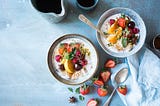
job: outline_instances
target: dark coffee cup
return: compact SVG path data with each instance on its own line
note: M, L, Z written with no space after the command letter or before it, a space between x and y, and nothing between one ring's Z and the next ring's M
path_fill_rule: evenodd
M153 47L156 51L160 52L160 34L156 35L153 39L153 43L152 41Z
M77 0L76 2L78 7L84 10L88 10L86 11L91 10L92 10L97 4L99 0Z

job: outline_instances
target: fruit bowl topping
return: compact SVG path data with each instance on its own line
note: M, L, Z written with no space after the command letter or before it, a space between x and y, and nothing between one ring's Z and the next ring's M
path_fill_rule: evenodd
M107 35L107 38L104 40L103 40L108 48L112 51L120 52L120 51L124 52L125 51L130 51L137 43L139 39L139 33L140 31L136 24L134 20L132 20L129 16L122 13L123 14L118 13L120 14L116 14L112 16L111 16L107 19L106 20L102 26L101 30Z
M83 43L75 42L66 42L68 43L64 42L66 43L60 43L56 52L55 58L54 56L56 62L57 62L58 65L59 63L59 70L67 73L68 77L70 77L72 79L77 79L80 74L82 73L81 71L85 70L86 65L87 67L88 62L87 57L91 56L90 55L90 52L88 48L84 47L84 44ZM81 72L76 72L79 71Z

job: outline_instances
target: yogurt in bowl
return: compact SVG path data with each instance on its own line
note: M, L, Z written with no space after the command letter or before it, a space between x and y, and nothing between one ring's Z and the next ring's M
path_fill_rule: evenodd
M99 58L98 60L98 55L96 50L94 46L91 41L90 41L86 38L80 35L76 34L69 34L61 37L54 42L51 47L48 54L48 62L49 68L51 72L57 80L66 84L77 85L75 84L80 84L86 81L92 77L96 71Z
M137 13L132 10L127 8L117 7L115 8L113 8L103 13L98 22L98 27L106 36L107 37L101 36L97 31L97 39L100 45L106 53L115 57L127 57L134 54L141 49L145 41L146 35L146 28L144 23L142 19Z

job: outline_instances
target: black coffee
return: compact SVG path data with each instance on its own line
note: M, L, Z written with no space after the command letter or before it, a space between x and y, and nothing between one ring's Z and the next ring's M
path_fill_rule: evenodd
M160 36L156 37L156 39L154 41L154 45L156 49L160 49Z
M49 12L53 12L57 14L60 14L62 10L61 4L61 0L35 0L36 7L39 11L47 13Z
M95 0L77 0L80 5L84 7L90 7L94 5L95 4Z

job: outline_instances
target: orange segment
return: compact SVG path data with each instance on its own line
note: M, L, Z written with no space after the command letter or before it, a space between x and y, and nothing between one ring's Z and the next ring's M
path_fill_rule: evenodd
M108 34L115 34L115 31L118 27L117 21L113 24L112 24L108 30Z
M59 48L58 51L60 55L64 55L63 54L65 50L64 48Z
M112 35L108 36L107 40L112 44L115 44L117 42L117 38L116 35Z

